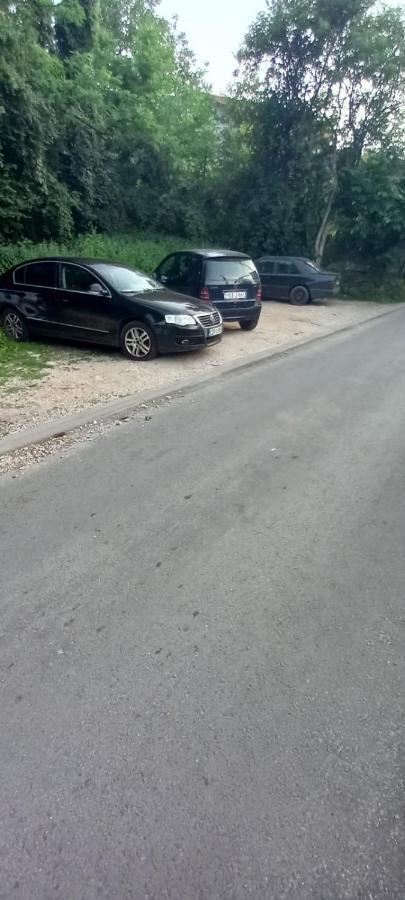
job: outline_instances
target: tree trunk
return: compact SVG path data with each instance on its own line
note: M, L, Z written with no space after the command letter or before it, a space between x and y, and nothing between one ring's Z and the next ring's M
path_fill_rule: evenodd
M330 192L326 208L318 234L315 243L315 265L320 266L322 262L330 227L330 218L336 194L336 186Z
M315 242L315 265L320 266L322 262L326 244L330 229L330 222L333 206L337 191L337 149L335 148L332 161L332 182L326 207L318 233Z

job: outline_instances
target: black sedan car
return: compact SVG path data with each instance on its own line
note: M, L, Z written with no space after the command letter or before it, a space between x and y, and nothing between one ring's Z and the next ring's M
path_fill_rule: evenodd
M214 304L225 322L238 322L243 330L253 330L257 325L261 311L261 290L260 279L254 263L246 254L234 251L209 249L198 249L172 253L160 263L154 274L158 281L169 288L195 297L205 302Z
M120 347L126 356L135 361L147 361L158 354L191 350L216 344L221 340L223 327L220 313L211 306L189 297L184 297L165 289L151 277L125 266L95 259L69 258L44 258L28 261L15 267L0 276L0 322L7 335L15 341L23 341L37 335L89 342Z
M298 257L284 257L264 256L257 260L256 264L262 284L263 299L289 300L293 305L302 305L317 299L325 299L336 295L339 290L339 277L333 273L322 271L307 259Z

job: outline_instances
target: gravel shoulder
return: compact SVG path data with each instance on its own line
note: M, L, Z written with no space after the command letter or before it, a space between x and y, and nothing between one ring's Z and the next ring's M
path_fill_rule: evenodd
M31 381L16 381L0 387L0 438L10 434L112 399L138 394L170 385L175 389L184 381L197 375L217 371L223 366L236 361L243 361L260 352L278 350L292 343L299 345L316 336L321 336L381 314L382 305L373 303L336 301L302 308L279 303L265 303L257 330L243 333L236 324L226 327L222 344L205 351L162 357L146 364L136 364L123 358L119 352L98 348L72 349L72 346L58 346L43 378ZM382 308L389 309L391 304Z

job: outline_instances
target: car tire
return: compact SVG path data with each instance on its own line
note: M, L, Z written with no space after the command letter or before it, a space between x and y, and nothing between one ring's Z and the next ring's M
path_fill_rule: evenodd
M158 350L156 338L151 328L144 323L136 321L131 321L124 326L121 332L120 341L121 350L126 357L136 362L145 362L157 357Z
M15 309L10 307L4 311L1 320L2 327L6 335L15 342L25 342L29 340L29 334L27 324L25 318Z
M241 329L243 330L250 331L255 329L256 328L258 323L258 319L254 319L256 320L240 320L239 323Z
M291 289L289 298L291 304L296 305L303 305L307 304L310 300L310 294L308 288L303 285L298 285Z

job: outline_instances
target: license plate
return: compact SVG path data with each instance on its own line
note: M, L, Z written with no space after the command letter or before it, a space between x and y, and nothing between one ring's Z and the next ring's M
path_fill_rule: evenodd
M208 332L208 336L210 337L215 336L221 334L222 330L222 325L220 325L213 327L209 328Z
M231 300L246 299L246 291L225 291L224 294L224 299L227 300Z

